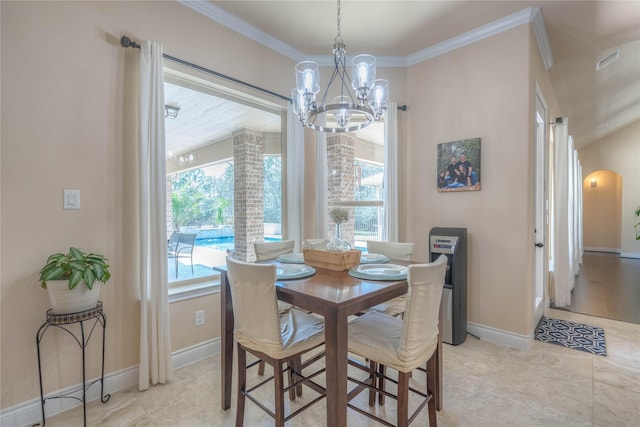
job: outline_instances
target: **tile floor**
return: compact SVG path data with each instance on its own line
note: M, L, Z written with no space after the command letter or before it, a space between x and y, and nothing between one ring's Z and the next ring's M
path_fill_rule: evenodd
M438 415L438 426L506 427L553 426L636 427L640 425L640 325L587 316L559 310L549 310L548 316L599 326L605 328L608 357L603 357L536 341L530 351L524 352L469 337L461 346L444 346L444 408ZM176 371L174 381L167 385L154 387L147 392L138 392L135 388L112 394L109 403L91 402L88 407L88 425L96 426L234 426L234 408L224 412L220 408L219 381L219 356L216 355ZM290 426L324 426L324 401L289 422ZM47 426L82 426L82 408L77 408L47 419ZM271 426L273 422L248 400L245 415L245 427ZM349 426L374 426L378 424L350 410ZM395 418L394 403L388 398L386 406L374 409L380 414ZM427 413L419 415L413 425L427 425ZM356 399L366 407L366 392ZM312 398L313 392L305 388L304 398ZM424 382L422 375L416 375L415 382Z

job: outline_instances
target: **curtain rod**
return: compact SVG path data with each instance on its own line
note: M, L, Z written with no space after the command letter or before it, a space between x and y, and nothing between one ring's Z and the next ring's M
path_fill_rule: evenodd
M223 79L228 81L248 87L253 89L279 98L289 102L292 102L291 98L279 94L232 77L218 72L189 62L164 53L163 52L163 57L167 59L197 70ZM127 48L130 47L135 49L139 49L140 45L125 35L123 35L120 40L121 47ZM406 111L407 107L405 104L401 106L398 106L398 110Z
M223 79L271 95L277 97L286 101L291 102L290 98L271 91L226 75L218 72L189 62L164 53L163 54L164 58L197 70ZM120 40L121 47L127 48L130 47L136 49L140 49L140 44L133 41L127 36L123 35Z

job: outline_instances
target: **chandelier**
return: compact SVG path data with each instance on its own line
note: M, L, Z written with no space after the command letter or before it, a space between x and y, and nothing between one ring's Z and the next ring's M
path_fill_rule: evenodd
M388 81L383 79L376 79L376 60L374 56L365 54L355 56L352 60L350 81L346 66L346 47L341 37L340 26L341 17L340 10L340 0L337 1L337 34L333 48L334 69L327 86L320 101L316 101L316 95L320 92L319 73L319 67L317 63L312 61L304 61L297 64L295 68L296 80L296 88L292 90L292 102L294 111L298 116L304 126L318 131L335 133L356 131L365 127L375 121L380 121L387 107L388 93ZM339 82L340 88L334 90L334 94L339 93L327 105L327 97L333 84Z

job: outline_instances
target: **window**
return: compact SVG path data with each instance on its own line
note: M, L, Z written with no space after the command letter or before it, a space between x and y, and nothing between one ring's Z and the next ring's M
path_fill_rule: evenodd
M383 178L384 172L384 123L374 123L361 132L327 137L328 187L328 204L329 208L338 206L350 208L350 221L343 227L343 237L354 243L356 248L366 250L366 240L382 240L384 225ZM333 237L333 229L329 226L329 238Z
M177 288L196 287L217 282L218 278L211 267L224 264L227 252L235 249L235 226L238 220L234 214L234 139L244 134L259 137L263 147L264 171L264 212L265 236L275 240L281 238L282 222L282 193L283 181L281 161L282 149L282 115L281 108L253 98L205 82L178 77L169 71L165 79L165 103L174 114L165 116L167 159L167 238L170 250L168 262L168 279L173 293ZM195 235L194 242L178 240L189 235Z
M366 240L374 240L378 241L382 240L382 230L384 226L383 213L383 180L384 166L379 164L372 163L362 160L356 160L354 163L354 169L356 177L356 185L355 200L360 203L354 209L354 237L357 247L366 247Z

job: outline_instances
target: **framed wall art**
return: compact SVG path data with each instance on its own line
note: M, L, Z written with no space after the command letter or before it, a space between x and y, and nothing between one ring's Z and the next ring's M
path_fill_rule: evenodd
M438 173L437 182L437 188L439 192L447 192L476 191L480 190L481 176L481 140L480 137L456 141L437 144L437 169Z

